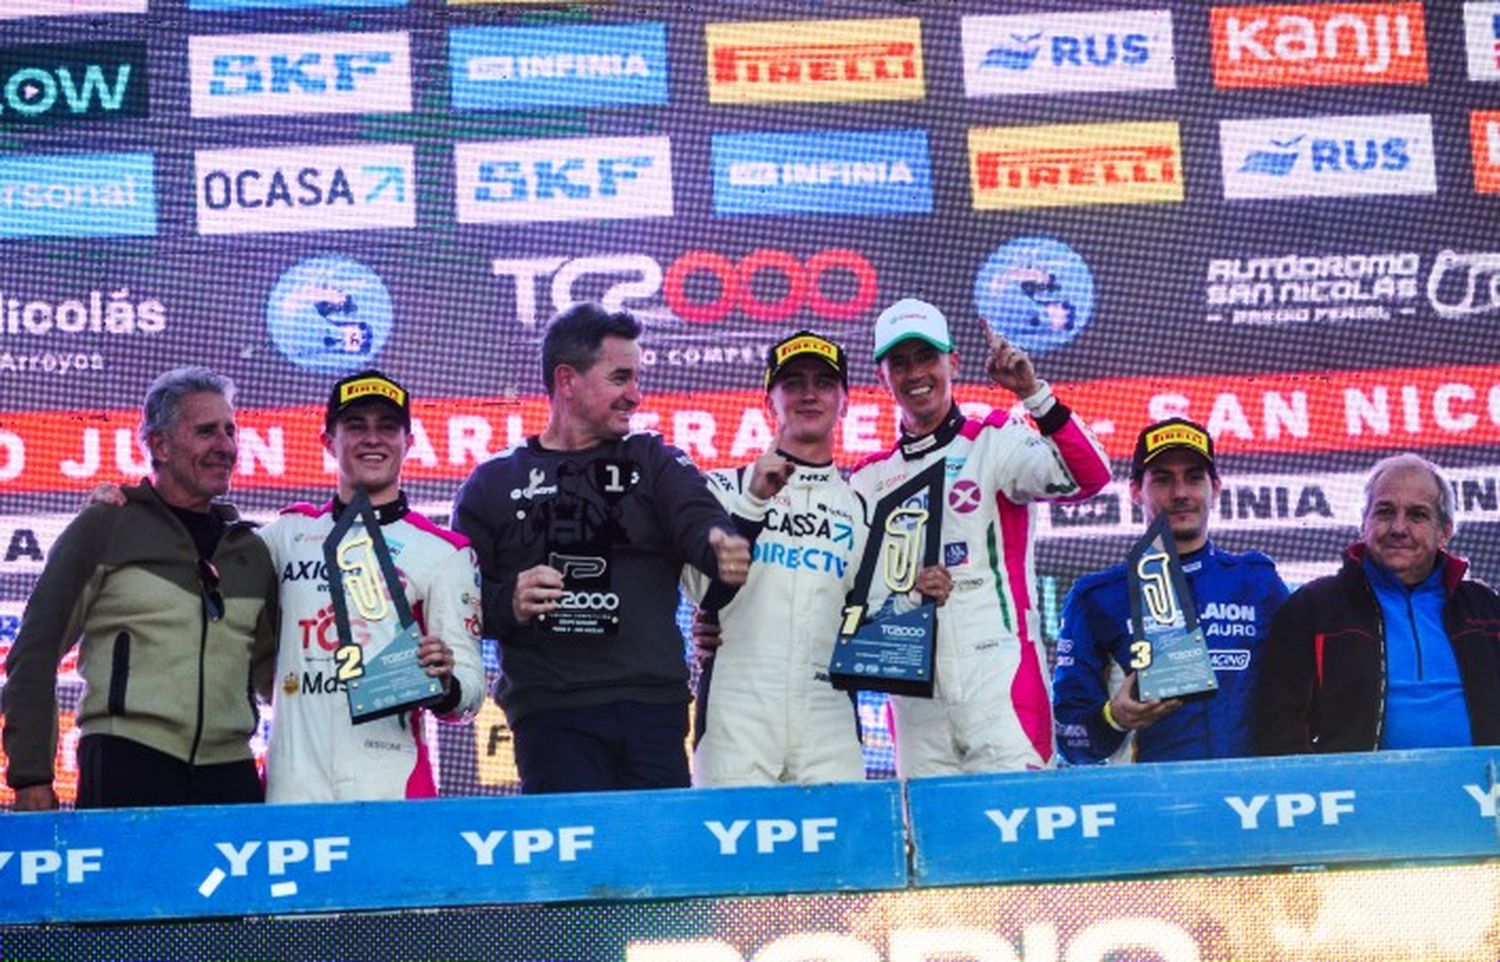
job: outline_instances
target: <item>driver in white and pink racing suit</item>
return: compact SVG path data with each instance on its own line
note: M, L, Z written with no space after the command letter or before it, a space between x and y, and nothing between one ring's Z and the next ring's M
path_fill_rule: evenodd
M1098 492L1110 479L1110 465L1096 439L1036 375L1028 355L988 330L989 352L985 368L991 381L1017 394L1035 425L999 409L982 419L964 416L951 396L959 359L945 317L933 305L909 298L892 305L877 319L874 338L878 377L900 406L901 437L894 447L857 465L849 481L873 511L881 498L941 459L944 463L940 561L952 577L952 592L937 612L934 697L892 696L899 777L1038 769L1051 765L1054 755L1050 683L1037 604L1033 551L1033 503L1044 500L1082 500ZM883 578L872 580L869 610L877 611L885 604Z

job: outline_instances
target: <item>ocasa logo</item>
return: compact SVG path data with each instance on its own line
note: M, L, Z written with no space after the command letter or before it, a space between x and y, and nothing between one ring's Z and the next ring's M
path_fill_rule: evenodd
M147 79L147 53L145 43L124 42L107 44L69 45L34 45L0 48L0 123L34 123L116 116L142 117L148 114Z
M650 316L652 307L633 304L651 300L660 293L672 318L694 323L714 323L738 313L758 321L785 322L804 310L821 319L847 321L866 315L880 294L875 266L856 250L840 248L821 250L804 260L784 250L765 248L733 260L719 252L699 249L682 254L664 269L660 261L646 254L604 254L576 258L556 257L521 259L497 258L491 262L492 273L515 283L515 314L522 327L535 327L550 312L562 311L583 299L597 299L610 310L629 308ZM544 282L551 301L547 309L538 305L538 285Z
M1426 83L1428 76L1422 3L1343 3L1213 8L1211 22L1215 85L1220 88Z
M410 112L411 91L408 36L405 32L377 33L262 34L194 36L188 41L191 76L191 112L194 117L323 113Z
M456 180L458 185L457 217L461 223L547 221L671 216L673 211L670 145L667 137L623 137L458 144L455 149Z
M334 145L317 147L198 151L196 158L198 232L203 235L292 231L351 230L379 228L414 228L416 207L408 187L413 177L414 152L411 146Z

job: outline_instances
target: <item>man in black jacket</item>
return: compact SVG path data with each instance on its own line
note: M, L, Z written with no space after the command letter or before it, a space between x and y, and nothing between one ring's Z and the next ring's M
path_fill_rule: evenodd
M1303 586L1280 608L1272 624L1256 701L1256 749L1261 754L1356 751L1493 744L1500 743L1500 597L1482 583L1464 578L1468 563L1444 551L1454 532L1454 492L1433 463L1406 453L1378 462L1366 482L1360 541L1348 548L1341 571Z
M481 568L485 635L499 639L502 674L495 694L511 725L523 793L538 793L689 786L685 748L689 696L683 639L675 623L679 577L685 562L732 586L745 582L751 550L687 456L655 435L629 433L630 416L639 405L640 325L629 314L582 303L553 319L543 340L542 370L550 411L544 431L476 468L457 496L452 526L470 539Z

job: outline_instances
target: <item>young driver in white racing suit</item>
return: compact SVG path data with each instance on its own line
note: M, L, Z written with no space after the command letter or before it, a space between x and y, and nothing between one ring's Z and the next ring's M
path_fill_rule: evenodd
M445 720L462 720L479 707L486 691L479 647L480 596L475 558L465 539L410 510L399 488L400 470L411 442L409 394L379 372L366 371L341 380L332 389L322 441L339 468L337 496L325 506L294 505L261 531L280 575L281 624L274 693L274 714L267 758L267 801L286 802L399 799L436 796L437 786L423 718L430 712ZM422 635L418 655L428 674L443 680L444 698L436 704L354 725L334 654L339 642L327 582L342 573L325 569L323 543L360 485L366 487ZM345 536L345 543L364 534L358 522ZM356 605L348 609L357 636L360 623Z

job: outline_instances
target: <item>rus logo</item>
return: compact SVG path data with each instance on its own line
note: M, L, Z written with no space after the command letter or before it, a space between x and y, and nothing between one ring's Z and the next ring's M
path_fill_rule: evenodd
M25 124L122 116L139 118L148 114L146 46L141 43L124 42L107 44L69 45L34 45L0 48L0 123Z

